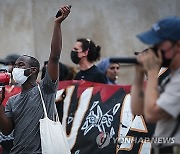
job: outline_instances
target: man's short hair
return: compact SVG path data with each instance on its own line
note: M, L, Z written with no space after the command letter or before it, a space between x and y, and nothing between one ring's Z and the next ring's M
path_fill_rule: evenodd
M29 63L31 67L36 67L39 73L40 68L40 64L38 60L35 58L31 56L27 55L22 55L27 57L31 58L30 59Z

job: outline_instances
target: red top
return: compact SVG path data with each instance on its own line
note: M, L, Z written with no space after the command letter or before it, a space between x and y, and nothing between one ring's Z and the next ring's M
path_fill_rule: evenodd
M4 99L2 104L4 105L2 106L5 106L9 98L10 97L17 94L21 92L21 87L13 85L7 85L5 88L5 99Z

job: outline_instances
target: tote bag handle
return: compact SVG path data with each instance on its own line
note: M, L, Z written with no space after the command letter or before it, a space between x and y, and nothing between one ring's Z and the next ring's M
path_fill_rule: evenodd
M41 90L39 85L38 83L38 87L40 94L40 95L42 102L44 113L44 118L48 118L47 113L47 112L44 101ZM56 121L59 121L59 118L55 104L54 102L54 107L56 119Z

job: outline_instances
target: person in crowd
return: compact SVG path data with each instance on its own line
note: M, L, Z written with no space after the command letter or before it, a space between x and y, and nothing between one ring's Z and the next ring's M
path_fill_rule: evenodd
M118 75L119 71L120 65L119 63L111 63L109 59L110 58L106 58L102 60L97 64L97 67L106 75L108 80L108 84L117 84Z
M93 82L104 83L106 84L107 83L107 79L105 75L100 71L94 63L95 62L100 59L100 54L101 48L100 46L96 46L94 42L92 40L84 38L80 38L79 40L78 38L71 52L71 58L72 62L79 65L80 71L76 74L74 79L77 80L84 80Z
M11 77L10 84L5 86L5 98L2 104L5 106L7 102L7 101L9 98L10 97L17 94L21 92L21 88L14 80L12 76L12 71L16 61L20 56L21 55L15 54L9 54L9 55L5 57L7 58L1 59L0 58L0 63L4 65L0 68L2 69L6 69L8 73L9 72L11 75Z
M41 145L40 134L39 121L43 116L43 109L41 99L36 80L39 72L40 66L39 61L35 58L27 55L23 55L17 59L12 73L14 78L15 82L21 85L22 91L20 94L11 97L8 101L6 105L5 110L2 104L0 104L0 129L4 135L8 135L14 130L13 136L14 136L13 148L11 150L10 154L25 153L41 153ZM59 73L59 60L62 47L61 24L64 19L69 15L70 11L70 6L63 6L60 8L62 15L56 18L54 22L54 28L51 45L51 52L49 58L47 67L47 71L43 80L39 83L48 113L48 117L53 120L54 114L54 105L55 97L57 89Z
M15 54L11 54L7 55L4 59L0 59L0 64L2 64L1 70L2 69L4 69L11 74L11 79L9 85L6 85L5 88L5 96L4 94L5 98L3 100L2 105L5 106L7 102L7 101L9 98L10 97L17 94L21 92L21 87L17 85L17 83L13 80L12 73L13 68L16 61L20 56L21 55ZM13 145L13 133L9 134L11 135L6 136L1 133L3 132L0 132L0 139L1 137L0 143L3 149L3 154L8 154L10 151Z
M15 54L11 54L7 55L4 59L0 59L0 64L1 64L5 65L1 67L1 69L5 69L9 72L11 73L13 69L14 65L16 61L20 56L21 55Z
M156 153L169 154L176 153L176 154L180 153L180 103L179 104L180 96L180 38L180 17L167 17L169 18L164 18L155 23L149 31L143 33L138 35L138 37L142 42L148 44L153 45L157 48L157 52L151 48L144 52L138 54L137 59L140 65L136 65L136 70L135 81L132 87L131 93L132 97L131 102L132 113L136 115L143 114L148 122L157 123L154 136L157 137L168 137L172 139L172 142L168 143L169 142L154 144L154 148ZM158 72L162 66L169 67L170 71L170 75L168 76L162 81L160 86L158 86ZM143 83L144 73L146 71L148 78L145 88Z
M67 67L67 66L60 62L59 63L59 81L62 81L67 79L68 77L69 71ZM44 65L42 69L41 80L45 77L45 74L47 70L47 67L48 61L46 61L45 60Z
M66 80L73 80L74 79L76 74L77 74L77 68L73 66L67 65L66 66L68 70L68 74Z

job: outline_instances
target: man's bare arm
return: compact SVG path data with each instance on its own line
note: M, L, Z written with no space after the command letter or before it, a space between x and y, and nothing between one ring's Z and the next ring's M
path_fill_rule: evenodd
M51 51L50 56L48 62L48 67L47 65L48 72L51 78L54 82L56 81L59 75L59 62L62 46L62 42L61 25L62 21L69 15L70 11L70 7L67 5L68 6L64 6L60 8L60 9L62 13L62 15L60 17L56 18L54 24L54 28L53 35L51 43Z
M170 117L171 116L156 104L158 97L159 99L158 84L158 69L156 72L152 71L149 71L148 73L148 77L149 77L147 82L147 86L145 92L145 97L144 110L144 114L147 121L153 123L157 122L159 119L166 118Z
M136 115L141 115L143 114L144 102L144 72L141 67L142 66L136 66L136 72L134 84L132 85L131 92L131 109L133 114Z
M145 91L144 106L144 113L145 119L149 122L154 123L158 121L158 120L166 117L167 118L171 116L156 104L158 103L156 103L159 97L158 84L158 75L162 62L162 56L161 51L158 51L158 56L156 56L154 52L150 49L146 52L145 52L141 55L140 62L141 63L143 64L143 68L146 70L148 78L146 87Z

